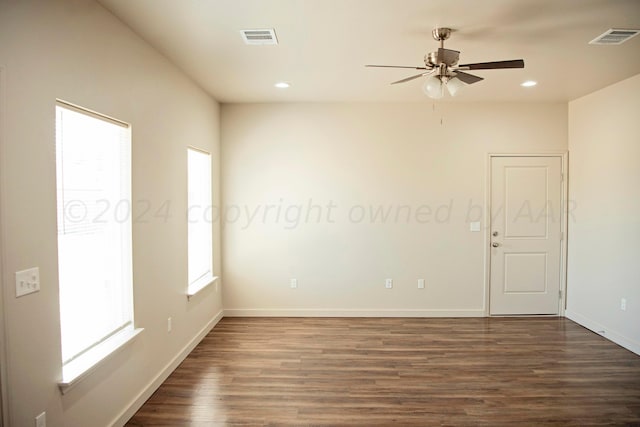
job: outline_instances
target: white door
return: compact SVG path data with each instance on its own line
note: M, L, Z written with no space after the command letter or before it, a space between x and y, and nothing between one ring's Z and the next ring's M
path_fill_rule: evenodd
M491 157L491 164L490 309L490 315L559 314L560 293L562 210L562 156L541 157Z

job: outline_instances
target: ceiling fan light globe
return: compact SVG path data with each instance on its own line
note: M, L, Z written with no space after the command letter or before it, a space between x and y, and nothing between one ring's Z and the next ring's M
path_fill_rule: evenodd
M429 97L433 99L441 99L444 95L444 84L438 76L429 76L426 80L423 86L423 92Z
M448 80L446 86L449 93L452 97L456 96L460 89L464 87L464 83L459 79L454 77Z

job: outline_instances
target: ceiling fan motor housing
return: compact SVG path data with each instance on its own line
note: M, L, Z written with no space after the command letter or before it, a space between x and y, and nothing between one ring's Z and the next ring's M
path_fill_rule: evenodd
M458 64L458 60L456 59L450 63L446 64L440 56L438 51L434 51L436 52L431 52L424 56L424 60L425 66L429 69L439 68L441 72L446 72L449 67L454 67Z
M431 52L427 54L426 54L424 58L424 62L427 67L432 68L437 66L438 64L438 52Z

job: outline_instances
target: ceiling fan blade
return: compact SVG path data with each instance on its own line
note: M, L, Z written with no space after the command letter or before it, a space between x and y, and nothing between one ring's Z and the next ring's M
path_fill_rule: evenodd
M389 68L396 68L411 69L422 70L426 70L429 68L424 67L404 66L383 65L365 65L365 67L370 67Z
M460 52L454 50L439 48L438 51L438 62L446 64L448 66L452 66L457 64L459 58Z
M459 69L470 70L493 69L521 68L524 68L524 62L521 58L517 60L498 61L479 63L463 64L457 67Z
M393 85L395 84L407 82L425 75L430 73L426 72L426 73L422 73L408 77L404 79L396 81L391 83Z
M455 73L455 77L456 77L463 82L467 84L471 84L484 80L484 78L470 74L460 71L456 71Z

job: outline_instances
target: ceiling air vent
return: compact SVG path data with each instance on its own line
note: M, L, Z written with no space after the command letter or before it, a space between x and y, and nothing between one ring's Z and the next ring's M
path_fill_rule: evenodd
M241 30L241 34L245 44L250 45L277 45L278 43L274 29L250 29L246 30Z
M605 32L588 43L590 44L599 45L619 45L640 33L640 30L636 29L610 29Z

